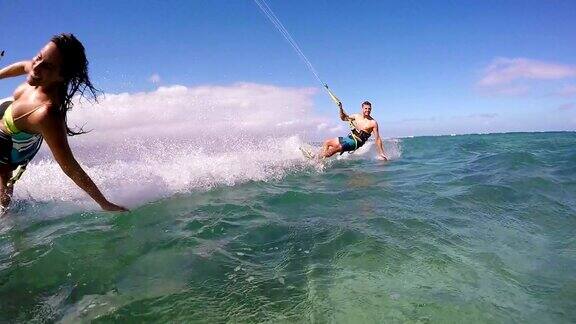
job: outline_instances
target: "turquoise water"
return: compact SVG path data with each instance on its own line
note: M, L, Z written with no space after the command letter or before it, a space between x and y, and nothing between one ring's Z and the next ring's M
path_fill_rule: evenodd
M387 163L365 157L333 160L322 168L294 156L295 162L272 165L285 172L270 171L260 179L213 185L207 189L177 192L154 202L141 204L127 214L67 211L66 203L19 199L11 216L3 218L0 233L0 321L125 322L157 321L239 322L434 323L572 323L576 318L576 133L517 133L513 134L419 137L400 140L401 157Z

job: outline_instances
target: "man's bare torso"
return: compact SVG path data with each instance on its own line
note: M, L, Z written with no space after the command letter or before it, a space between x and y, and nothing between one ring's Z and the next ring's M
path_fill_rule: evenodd
M374 119L370 118L366 118L360 114L353 114L349 116L352 120L352 122L356 129L361 130L371 134L375 126L375 122Z

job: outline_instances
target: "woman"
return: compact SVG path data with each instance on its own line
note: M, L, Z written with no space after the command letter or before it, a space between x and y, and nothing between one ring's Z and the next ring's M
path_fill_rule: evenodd
M13 180L12 176L13 170L31 160L40 147L42 140L46 141L55 159L66 175L70 178L105 210L112 211L126 211L127 209L109 202L81 167L74 157L66 137L79 134L67 127L66 118L67 111L72 108L72 97L77 94L85 97L90 96L96 100L96 90L88 77L88 63L83 45L71 34L62 34L53 37L32 60L15 63L0 70L0 79L23 75L27 76L26 82L17 87L13 94L14 102L1 105L5 110L0 121L0 204L4 209L10 204Z

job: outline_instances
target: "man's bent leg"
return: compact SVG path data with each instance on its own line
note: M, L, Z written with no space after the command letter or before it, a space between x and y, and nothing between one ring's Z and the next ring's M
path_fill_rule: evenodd
M334 138L325 141L323 147L320 157L325 158L330 157L336 153L340 152L342 148L339 142L339 138Z
M332 156L335 153L331 153L330 155L327 155L329 151L332 151L336 146L340 147L340 142L337 137L335 138L327 139L322 146L322 150L318 156L323 158Z
M324 158L328 158L332 156L337 153L341 152L341 145L337 145L339 146L333 146L328 149L325 153Z

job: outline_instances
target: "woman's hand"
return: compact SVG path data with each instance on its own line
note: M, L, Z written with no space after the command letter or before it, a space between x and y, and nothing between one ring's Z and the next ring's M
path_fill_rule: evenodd
M77 185L89 195L92 199L98 203L103 210L110 211L128 211L127 208L109 202L75 159L70 148L66 132L66 125L62 119L56 114L48 114L46 108L43 116L40 116L43 120L36 122L39 128L39 132L43 135L44 139L52 152L55 159L66 175Z
M115 212L125 212L130 210L126 208L125 207L114 204L108 201L106 201L106 202L100 205L100 206L103 210Z

